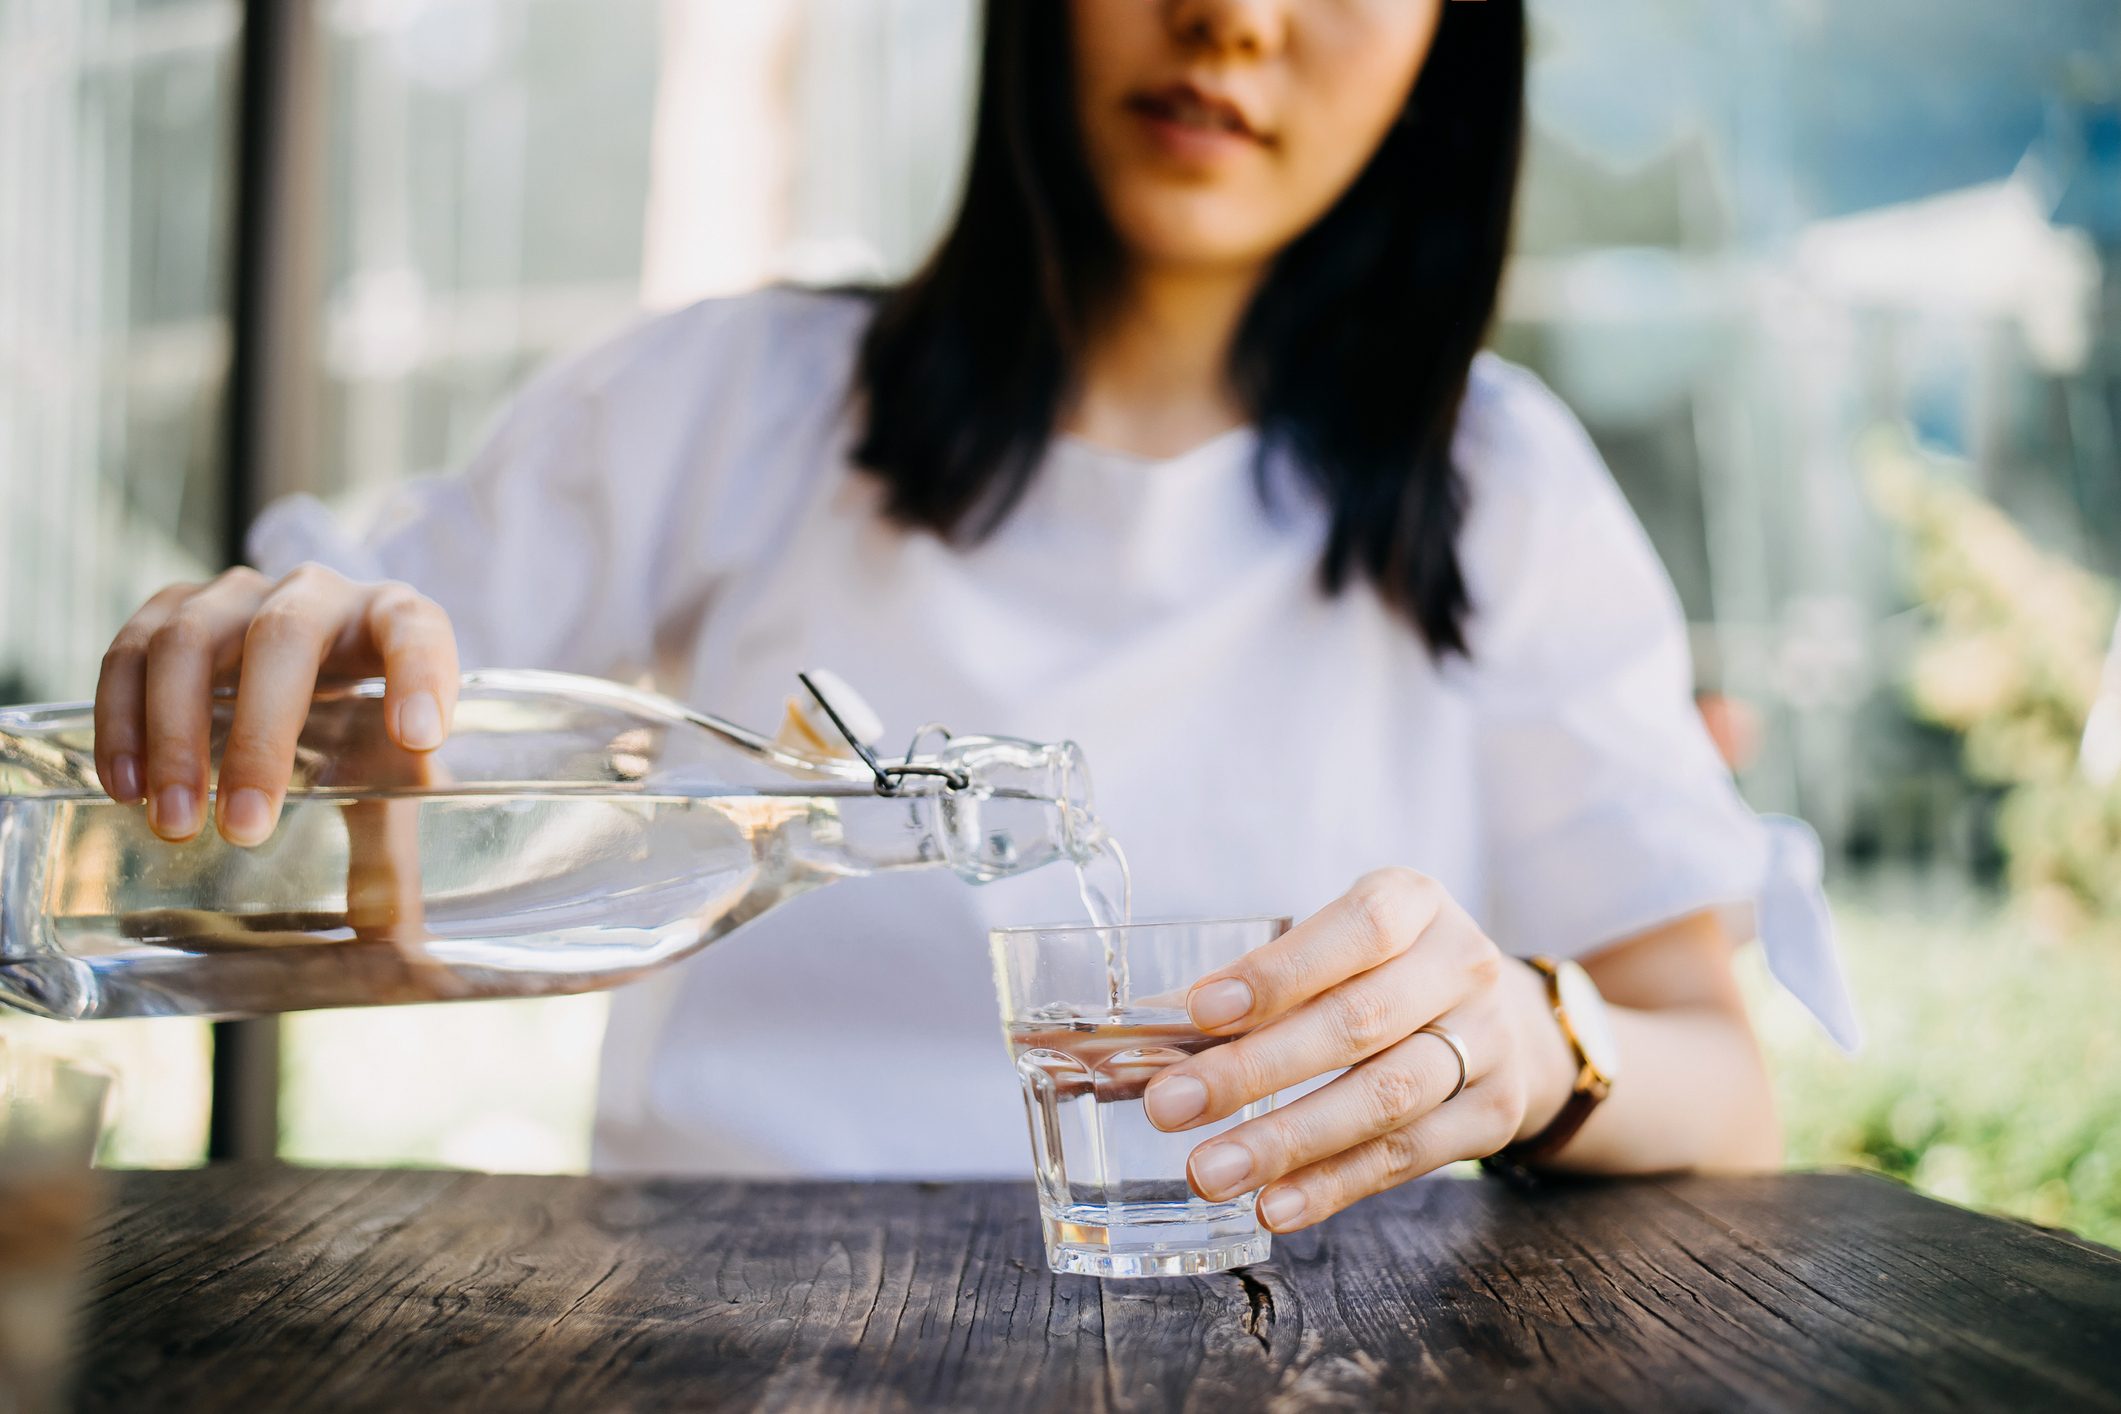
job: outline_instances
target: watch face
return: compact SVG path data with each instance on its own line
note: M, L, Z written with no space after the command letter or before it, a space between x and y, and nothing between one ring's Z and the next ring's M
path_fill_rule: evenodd
M1564 961L1557 966L1560 1002L1588 1058L1608 1082L1618 1077L1619 1050L1612 1028L1608 1007L1589 975L1578 963Z

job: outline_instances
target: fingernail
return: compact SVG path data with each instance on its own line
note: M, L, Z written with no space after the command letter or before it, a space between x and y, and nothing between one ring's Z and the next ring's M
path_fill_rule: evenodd
M113 793L115 799L127 804L139 802L144 796L139 759L131 754L120 754L113 759L111 769Z
M1244 981L1232 978L1209 983L1193 991L1188 1000L1188 1011L1195 1025L1205 1030L1211 1030L1237 1021L1252 1009L1254 1002L1253 990Z
M165 838L185 838L196 832L194 794L187 786L173 785L163 788L150 799L148 807L151 828Z
M1300 1220L1308 1204L1301 1190L1291 1187L1276 1187L1263 1195L1259 1203L1260 1216L1269 1228L1278 1231L1285 1230Z
M274 821L270 798L264 791L253 787L243 787L230 794L222 805L221 834L231 842L241 845L255 845L270 836Z
M432 750L441 744L443 732L441 713L437 699L432 693L421 691L409 695L401 705L399 713L399 740L402 745L413 750Z
M1152 1123L1163 1129L1170 1129L1196 1118L1206 1108L1207 1092L1204 1085L1194 1077L1180 1075L1157 1079L1148 1086L1144 1095L1145 1109Z
M1240 1145L1232 1142L1220 1142L1206 1145L1194 1153L1190 1164L1198 1191L1211 1198L1228 1193L1244 1191L1253 1165L1250 1153Z

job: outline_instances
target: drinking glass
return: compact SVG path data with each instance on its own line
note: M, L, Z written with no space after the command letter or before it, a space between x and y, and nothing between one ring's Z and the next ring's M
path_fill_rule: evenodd
M66 1409L77 1353L77 1330L84 1275L83 1243L101 1196L93 1161L104 1122L110 1080L100 1072L71 1062L0 1046L0 1409L33 1414Z
M1049 1265L1053 1271L1107 1277L1177 1276L1212 1272L1264 1260L1272 1237L1259 1226L1252 1193L1212 1203L1190 1191L1186 1158L1202 1141L1270 1110L1272 1096L1213 1124L1170 1134L1156 1129L1144 1112L1143 1089L1163 1068L1232 1039L1204 1034L1192 1025L1184 1006L1191 983L1282 934L1288 918L1254 917L1237 919L1007 928L990 935L1006 1040L1023 1086Z

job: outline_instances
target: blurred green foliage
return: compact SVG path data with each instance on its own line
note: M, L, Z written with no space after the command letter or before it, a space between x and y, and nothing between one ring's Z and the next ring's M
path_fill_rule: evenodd
M2121 1247L2121 1030L2114 1017L2121 994L2121 949L2055 940L2014 911L1978 896L1941 906L1931 879L1904 898L1837 897L1843 954L1867 1032L1863 1054L1841 1056L1749 954L1748 983L1779 1091L1791 1166L1850 1165L1888 1173L1934 1196L2073 1231Z
M2080 767L2080 745L2096 699L2117 607L2113 585L2037 544L1996 507L1894 433L1878 433L1863 450L1872 500L1902 534L1912 588L1928 623L1906 679L1913 710L1962 736L1968 774L2004 792L1995 827L2007 868L2004 899L1972 897L1939 912L1934 877L1909 900L1836 899L1844 952L1870 1034L1866 1053L1853 1063L1834 1055L1763 985L1757 1007L1782 1093L1792 1164L1855 1164L1899 1177L1930 1193L2121 1245L2121 1031L2113 1021L2121 990L2121 788L2093 780Z
M2121 940L2121 787L2093 781L2079 769L2079 748L2098 690L2115 614L2115 587L2059 555L2039 548L2001 511L1888 433L1868 446L1865 459L1873 500L1904 536L1913 588L1931 624L1910 666L1908 685L1913 708L1924 718L1962 734L1968 773L2006 791L1996 824L2013 900L2029 922L2062 938L2098 933Z

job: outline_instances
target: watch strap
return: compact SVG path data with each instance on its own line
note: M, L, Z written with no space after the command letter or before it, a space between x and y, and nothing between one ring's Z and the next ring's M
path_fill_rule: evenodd
M1572 1140L1603 1098L1603 1089L1587 1089L1579 1087L1573 1090L1554 1119L1535 1135L1505 1148L1504 1154L1519 1163L1536 1164L1554 1156Z
M1525 960L1544 977L1549 1005L1577 1062L1578 1072L1570 1093L1555 1117L1538 1132L1506 1147L1493 1157L1503 1163L1490 1166L1499 1169L1505 1166L1521 1171L1555 1155L1573 1139L1591 1114L1610 1092L1610 1085L1604 1081L1588 1056L1562 1001L1559 964L1544 956Z

